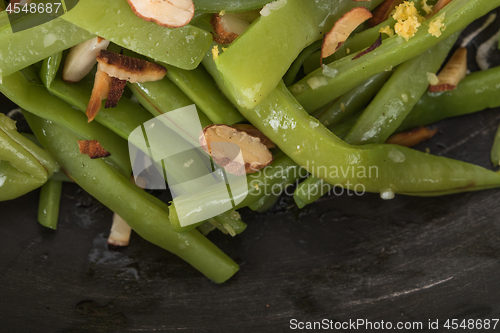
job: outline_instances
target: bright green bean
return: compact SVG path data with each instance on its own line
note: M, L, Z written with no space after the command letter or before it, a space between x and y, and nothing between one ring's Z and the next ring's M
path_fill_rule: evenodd
M336 125L356 112L366 107L378 92L381 86L383 86L391 76L393 72L391 71L385 71L375 75L362 83L358 86L345 94L341 97L330 107L324 111L321 115L317 116L318 120L325 126L328 127Z
M493 145L491 150L490 157L493 164L496 167L500 165L500 126L496 133Z
M140 235L147 240L177 255L216 283L223 283L238 271L238 265L228 257L213 244L198 232L194 230L184 235L175 232L170 225L167 212L153 203L147 198L151 195L139 190L131 190L128 179L116 172L99 159L89 161L80 154L75 143L77 139L72 133L57 125L46 121L26 112L25 116L31 127L44 147L47 147L56 158L63 169L86 191L110 209L126 219L127 223Z
M0 76L5 77L19 70L35 63L63 50L85 41L93 37L90 33L60 18L51 21L27 30L20 31L12 34L0 34Z
M334 62L328 65L333 70L337 70L338 74L334 77L324 76L321 70L317 70L292 86L290 88L300 104L308 111L312 111L347 92L368 78L387 69L398 65L403 62L412 58L465 27L470 23L500 5L500 0L454 0L440 11L439 17L444 16L443 24L447 27L438 38L428 33L428 27L431 21L425 21L414 36L408 42L401 37L395 36L386 39L378 48L356 60L352 60L353 55ZM313 90L308 83L311 79L325 83Z
M217 13L223 11L228 13L233 12L241 12L248 11L261 8L266 4L273 1L271 0L194 0L195 7L197 11L205 12L210 13Z
M446 39L417 56L405 62L398 67L395 72L369 105L344 140L348 143L356 145L370 143L383 143L391 136L403 121L427 90L429 86L428 73L436 73L440 68L458 37L461 32L457 32Z
M58 221L60 201L62 189L62 181L50 179L41 187L38 210L38 222L43 226L54 230L57 229L57 225Z
M283 80L286 86L289 86L293 84L298 73L303 64L310 55L316 51L321 49L322 41L323 40L319 40L310 45L303 50L294 61L284 76Z
M77 6L61 17L71 23L128 49L151 58L180 68L190 70L197 67L212 41L212 36L207 32L189 25L174 29L162 27L155 23L145 21L134 14L126 0L80 0Z
M383 0L373 0L369 2L357 2L350 0L340 0L336 1L324 0L311 1L295 0L288 0L283 2L283 7L273 10L266 16L262 16L258 19L216 59L217 67L222 75L224 84L232 99L240 106L249 109L257 105L276 87L292 63L303 49L322 37L333 25L336 20L348 10L361 5L371 9Z

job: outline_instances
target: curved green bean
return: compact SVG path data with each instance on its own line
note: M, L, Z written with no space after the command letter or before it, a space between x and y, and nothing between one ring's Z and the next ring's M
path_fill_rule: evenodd
M38 222L43 226L54 230L57 229L57 225L58 221L60 201L62 189L62 181L56 180L50 178L41 188L38 210Z
M183 235L174 231L170 225L167 212L156 205L149 199L150 195L140 190L131 190L128 179L108 167L103 161L98 159L89 161L80 154L76 143L77 137L62 127L39 118L29 113L25 113L25 117L40 141L56 158L61 167L86 191L116 213L125 218L127 223L143 238L177 255L216 283L222 283L235 274L239 266L207 239L195 230Z
M428 33L428 27L431 21L425 21L414 36L407 41L398 35L385 39L380 47L356 60L351 60L355 55L346 57L327 65L338 73L335 77L329 77L324 75L321 69L316 70L292 86L290 88L300 104L309 112L313 111L340 96L370 77L387 69L398 65L414 57L463 28L476 19L482 16L500 5L500 0L454 0L441 10L439 16L444 16L443 24L447 27L438 38ZM325 83L313 90L307 82L312 79Z
M228 13L235 12L243 12L261 8L268 3L274 0L194 0L195 7L197 11L205 12L210 13L218 13L224 11Z

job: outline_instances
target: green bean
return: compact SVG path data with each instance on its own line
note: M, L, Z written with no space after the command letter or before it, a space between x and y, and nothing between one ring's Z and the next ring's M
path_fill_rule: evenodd
M242 12L261 8L266 4L273 1L271 0L209 0L194 0L195 7L197 11L205 12L210 13L217 13L223 11L228 13L233 12Z
M164 64L167 69L167 77L181 89L203 112L213 123L231 125L245 120L241 115L220 91L212 78L203 67L199 67L193 70L188 71Z
M439 93L434 93L426 92L417 104L396 131L398 132L406 131L416 127L423 126L448 118L480 111L489 108L500 107L500 94L497 93L500 88L500 66L483 71L474 72L468 75L460 82L455 90Z
M221 224L224 229L226 229L229 234L234 237L236 235L242 233L246 229L247 225L242 221L241 216L237 211L233 210L224 214L221 214L212 218L220 224Z
M126 0L80 0L77 6L61 18L123 47L151 58L180 68L190 70L196 68L203 57L212 40L212 36L207 32L189 25L174 29L162 27L153 22L148 22L135 15Z
M392 71L385 71L375 75L362 83L358 86L345 94L341 97L330 107L317 117L320 122L327 127L335 125L339 123L350 116L354 113L366 107L384 84L388 81L392 74Z
M9 200L14 199L31 191L41 186L59 169L54 159L44 150L17 132L15 122L0 112L0 201Z
M46 58L51 55L85 41L93 37L90 33L60 18L58 18L30 29L21 31L11 34L0 34L0 76L5 77L19 70Z
M283 80L286 86L289 86L293 84L298 73L299 73L300 69L305 61L310 55L316 51L321 49L322 41L323 40L319 40L310 45L303 50L294 61L284 76Z
M443 24L447 27L438 38L428 33L429 21L423 22L417 33L408 42L398 35L385 39L381 46L358 59L352 60L353 55L334 62L328 65L332 70L336 70L338 74L334 77L325 76L320 69L310 74L300 81L290 87L298 101L307 111L311 112L332 100L342 95L368 78L387 69L398 65L412 58L465 27L470 23L500 5L500 0L454 0L440 11L439 17L444 16ZM325 83L313 90L308 83L311 79Z
M491 150L490 157L492 162L495 167L498 167L500 164L500 126L496 133L493 145Z
M417 56L400 65L388 81L365 110L344 140L348 143L356 145L370 143L384 143L396 130L427 90L429 86L428 73L436 73L439 69L459 36L460 32L457 32L446 39Z
M131 190L128 179L108 167L103 161L98 159L89 161L80 155L76 142L77 138L70 132L59 126L39 118L26 112L25 117L40 141L56 158L61 167L86 191L114 212L125 218L127 223L143 238L169 251L183 259L210 279L217 283L222 283L235 274L239 266L212 243L195 230L183 235L174 231L170 225L167 212L147 199L151 195Z
M306 1L300 0L288 0L282 2L283 6L273 10L266 16L262 16L258 19L216 59L217 66L223 78L226 88L237 105L249 109L259 104L277 85L292 63L303 49L322 37L333 25L336 20L348 10L361 5L365 6L369 9L373 8L383 0L375 0L368 2L357 2L350 0L339 0L333 2L329 0Z
M8 98L15 103L21 108L34 113L44 118L67 128L77 135L81 140L98 140L107 151L111 152L111 156L107 157L105 160L112 164L125 175L130 175L131 169L126 142L114 134L98 123L94 123L87 124L87 119L85 115L75 110L68 104L49 93L44 86L32 83L28 83L21 73L17 72L3 79L3 83L0 86L0 91Z
M62 189L62 181L50 179L41 187L41 189L38 210L38 222L43 226L54 230L57 229L57 226L59 214L59 208Z
M63 57L63 52L58 52L44 60L39 75L44 85L49 89L52 83L56 77L58 71Z

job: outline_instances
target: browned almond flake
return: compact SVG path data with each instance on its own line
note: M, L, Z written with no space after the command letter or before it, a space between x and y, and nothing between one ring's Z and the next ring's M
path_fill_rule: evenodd
M405 132L400 133L393 135L387 139L386 144L393 144L408 147L412 147L418 144L431 138L437 133L438 129L431 130L426 127L419 127L412 130Z
M161 1L157 0L127 0L133 12L140 18L146 21L155 23L164 27L175 28L185 26L190 22L194 15L195 7L192 0L165 0Z
M119 78L113 78L112 82L111 83L110 90L105 104L105 108L113 108L117 106L118 102L122 95L127 81L118 79Z
M272 141L259 130L255 127L253 125L247 124L234 124L236 125L232 125L232 127L240 131L242 131L254 137L259 138L262 143L268 148L271 149L271 148L275 148L276 146Z
M229 44L233 42L239 35L233 32L229 32L224 30L221 23L221 16L218 14L213 14L210 20L210 23L215 34L214 35L214 41L219 44Z
M436 85L429 85L429 91L434 92L450 91L456 89L457 86L462 79L465 78L467 71L467 49L460 46L455 52L445 66L441 71L437 77L439 81Z
M374 27L378 25L387 20L394 9L404 1L405 0L385 0L385 1L378 6L377 6L373 12L373 17L368 20L367 22L369 27Z
M343 15L339 20L337 20L331 30L324 35L321 51L321 59L325 58L336 52L349 36L357 27L368 19L372 17L372 13L364 7L356 7Z
M356 56L351 59L351 60L355 60L368 53L371 52L377 48L382 45L382 35L381 33L375 42L375 43L366 49L357 54Z
M200 145L211 156L213 160L227 171L233 174L238 175L253 173L261 169L270 164L273 160L273 156L267 147L261 142L260 138L252 136L245 132L227 125L213 124L205 128L200 136ZM240 151L243 158L244 165L234 160ZM231 143L234 145L217 145L214 143Z
M108 96L110 88L112 82L112 78L106 73L102 69L100 65L98 65L93 87L90 100L87 107L86 114L88 118L88 122L92 121L100 110L102 104L102 100L106 99Z
M92 159L107 157L111 155L111 153L110 153L103 148L100 144L98 140L80 140L82 141L78 141L79 148L81 154L86 154Z
M163 79L167 71L164 67L148 61L127 56L105 50L101 50L96 57L98 62L101 66L102 70L106 72L109 76L118 78L121 80L125 80L132 83L155 81Z

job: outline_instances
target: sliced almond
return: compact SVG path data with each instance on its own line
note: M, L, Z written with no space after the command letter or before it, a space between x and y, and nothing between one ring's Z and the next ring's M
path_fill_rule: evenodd
M132 229L126 222L123 218L121 218L118 214L114 213L113 216L113 221L111 229L110 234L107 241L109 245L118 246L128 246L129 244Z
M219 44L229 44L233 42L237 37L243 33L254 20L260 16L258 11L249 11L247 12L236 13L222 14L213 14L210 20L211 26L215 33L214 38L215 42Z
M71 48L66 58L62 74L63 80L67 82L78 82L89 73L97 61L96 56L98 52L107 48L110 42L100 37L96 37L87 41L77 45Z
M428 16L427 14L426 19L428 19L432 17L437 14L440 10L450 3L453 0L440 0L432 7L432 11Z
M273 160L273 156L267 147L262 143L260 138L250 135L246 132L227 125L222 125L214 124L205 128L200 136L200 145L206 152L212 156L213 160L227 171L233 174L237 175L253 173L261 169L270 164ZM234 160L240 151L242 154L244 165ZM236 145L214 145L214 143L232 143ZM240 149L235 149L236 146Z
M436 85L429 85L429 91L434 92L449 91L454 90L462 79L465 78L467 70L467 49L460 46L455 52L443 69L441 71L437 77L439 81Z
M118 102L122 95L127 81L118 79L119 78L113 78L110 87L109 93L105 104L105 108L113 108L117 106Z
M110 153L103 148L100 144L98 140L80 140L82 141L78 141L79 148L81 154L86 154L92 159L107 157L111 155L111 153Z
M343 15L335 24L331 30L324 35L321 53L321 59L325 58L333 54L345 41L354 30L361 24L372 17L372 13L364 7L356 7Z
M195 9L194 3L190 0L127 0L133 12L140 18L146 21L150 21L164 27L175 28L187 25L193 17Z
M100 110L102 104L102 100L106 99L108 96L113 78L108 75L107 73L102 70L102 67L99 63L95 77L94 84L89 102L87 107L86 114L88 118L88 122L92 121Z
M252 125L248 124L234 124L236 125L232 125L232 127L240 131L242 131L254 137L259 138L262 143L269 149L275 148L276 146L269 138L265 136L262 132Z
M418 144L431 138L437 133L438 129L431 130L426 127L420 127L406 132L400 133L393 135L387 139L386 144L393 144L408 147L412 147Z
M167 71L164 67L148 61L130 57L105 50L101 50L96 57L98 62L102 70L112 77L115 77L121 80L125 80L132 83L136 83L162 80Z
M405 0L385 0L385 1L378 6L377 6L373 12L373 17L369 19L367 23L369 27L373 27L378 25L387 20L395 8L403 2Z

